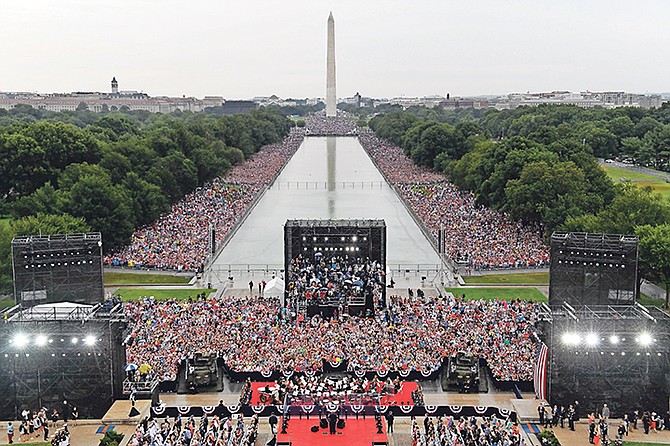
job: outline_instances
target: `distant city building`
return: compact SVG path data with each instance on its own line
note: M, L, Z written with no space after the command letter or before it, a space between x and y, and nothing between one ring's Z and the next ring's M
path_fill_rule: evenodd
M154 113L170 113L178 110L196 112L204 111L208 107L223 106L226 101L220 96L207 96L203 99L198 99L191 97L173 98L165 96L151 97L145 93L134 91L119 91L118 83L115 77L111 81L111 93L91 92L51 93L47 94L33 93L20 93L0 92L0 108L9 110L20 104L30 105L34 108L56 112L65 111L74 111L82 107L94 112L122 110L142 110Z
M228 114L248 113L259 106L276 106L283 107L314 106L324 102L324 98L281 98L276 95L255 97L251 100L227 100L220 96L206 96L201 99L186 97L177 98L165 96L152 97L145 93L131 90L119 90L117 79L113 77L111 83L111 92L84 92L60 93L0 92L0 109L10 110L20 104L30 105L34 108L56 112L65 111L75 111L81 107L94 112L101 112L121 110L142 110L154 113L170 113L178 110L194 112L201 112L210 107L215 108L217 113ZM548 104L564 104L587 108L601 107L607 109L621 107L657 108L670 99L658 94L647 95L615 91L591 92L552 91L531 93L513 93L503 96L460 97L435 95L416 97L373 98L363 97L358 93L351 97L339 98L336 102L363 106L398 105L405 109L415 106L431 108L438 107L446 109L483 109L494 108L499 110L512 109L522 106L538 106Z
M316 105L320 102L324 102L322 98L307 98L303 99L287 98L280 98L275 95L269 97L265 96L258 96L253 98L253 102L254 102L259 106L270 106L287 107L304 106L306 105L311 106Z
M574 105L584 108L592 108L597 107L610 109L620 107L630 107L651 108L660 107L664 101L660 95L645 95L625 92L621 91L605 92L593 92L589 91L576 93L567 91L553 91L551 92L527 93L513 93L503 97L496 98L491 101L493 107L500 110L507 109L512 109L521 106L536 106L550 104L561 104Z

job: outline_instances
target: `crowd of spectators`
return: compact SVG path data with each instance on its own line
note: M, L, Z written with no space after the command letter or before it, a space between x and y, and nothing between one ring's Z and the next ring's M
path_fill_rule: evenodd
M247 423L241 414L233 418L220 418L216 416L202 416L199 421L192 417L182 421L181 415L175 419L167 417L162 423L155 419L146 418L138 425L132 437L128 443L131 446L190 446L194 445L205 446L250 446L255 444L258 431L258 418L255 414Z
M237 372L322 371L324 360L335 364L345 359L349 371L433 371L439 368L443 359L462 351L485 358L495 378L501 381L523 381L532 379L536 348L533 331L539 310L538 304L524 301L478 300L465 300L461 298L403 298L392 296L390 305L375 312L374 318L341 315L324 319L284 318L280 302L270 299L225 297L213 299L201 298L196 301L157 301L150 298L125 303L125 310L131 322L134 341L127 349L128 362L149 363L156 374L164 380L175 380L180 361L197 353L218 353L229 368Z
M462 191L447 181L445 176L434 171L414 165L410 158L404 155L402 149L380 139L370 132L362 132L359 136L359 141L380 170L428 231L437 239L440 228L445 229L445 252L448 257L473 269L522 268L546 266L549 260L549 249L542 241L536 228L511 221L506 214L476 204L474 195L470 192Z
M304 136L302 131L294 131L281 142L266 146L242 164L235 166L224 177L216 179L206 186L198 188L172 207L171 211L152 224L140 229L133 234L130 245L120 251L105 257L104 261L107 265L196 271L205 262L208 251L209 233L210 226L214 229L217 245L221 242L234 225L240 221L258 195L265 187L269 186L300 145Z
M67 422L69 417L75 426L79 415L76 407L70 407L64 400L64 411L63 424L59 426L59 421L62 417L55 408L51 413L44 407L36 411L32 411L26 408L21 411L21 418L16 424L9 422L7 426L8 440L12 444L16 434L18 434L18 441L22 443L31 442L38 440L49 442L54 446L68 446L70 435Z
M424 417L423 429L416 419L412 417L411 431L413 446L474 446L491 445L524 446L524 441L517 426L508 419L500 420L495 417L479 419L473 417L456 419L452 417Z
M350 136L358 134L358 128L353 120L345 115L343 111L339 111L339 115L336 117L326 117L324 112L307 116L305 120L305 131L306 135L317 136Z
M364 297L377 292L380 288L385 286L385 275L384 266L378 262L354 256L330 255L324 256L319 250L314 256L301 255L291 261L288 267L288 276L289 296L302 296L311 299L333 302L340 301L349 297Z

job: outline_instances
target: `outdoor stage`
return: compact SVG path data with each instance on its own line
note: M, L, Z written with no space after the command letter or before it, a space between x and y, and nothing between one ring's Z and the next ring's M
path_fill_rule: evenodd
M350 417L345 421L345 428L337 429L337 433L333 435L329 434L329 428L319 428L317 432L312 432L311 427L319 425L319 418L313 418L309 420L292 417L289 421L286 434L278 433L277 438L277 445L306 446L369 446L374 444L383 445L388 444L386 432L387 426L385 421L382 417L382 433L378 434L375 418L357 419Z
M425 405L447 405L470 406L494 406L509 409L513 409L510 400L516 398L512 392L468 394L437 392L424 392ZM167 407L182 407L215 406L222 400L224 404L229 405L239 404L239 391L232 393L226 391L222 392L213 392L193 394L185 394L167 393L159 395L161 400ZM532 400L535 398L534 394L528 393L523 393L524 400Z

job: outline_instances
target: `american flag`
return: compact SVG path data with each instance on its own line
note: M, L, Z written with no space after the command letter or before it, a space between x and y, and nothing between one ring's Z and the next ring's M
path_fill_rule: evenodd
M547 373L548 351L547 345L540 341L538 348L537 360L534 369L534 386L536 397L539 399L546 399L547 395Z

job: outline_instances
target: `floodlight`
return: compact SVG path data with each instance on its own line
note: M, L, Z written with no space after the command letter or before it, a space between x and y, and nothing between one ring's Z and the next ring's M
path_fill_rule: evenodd
M592 346L593 346L597 345L599 340L598 336L594 333L590 333L586 335L586 341L587 345Z
M71 340L72 344L77 344L79 340L77 337L73 337Z
M20 334L16 334L13 340L13 342L18 348L22 348L28 345L29 343L29 339L25 334L19 333Z
M356 242L357 240L357 236L353 236L352 239L353 242Z
M35 341L36 345L41 346L43 346L47 344L48 340L46 336L44 335L38 335Z
M635 340L637 340L639 344L643 346L647 346L651 344L652 340L652 339L649 333L644 332L639 335L639 337Z
M87 335L83 340L84 344L91 346L95 344L96 340L96 338L92 335Z
M568 332L563 334L562 339L563 343L567 345L578 345L581 339L579 335L576 333Z
M618 344L619 340L618 336L614 335L611 335L609 339L612 345L613 344Z

